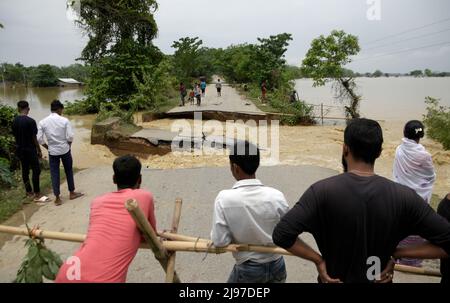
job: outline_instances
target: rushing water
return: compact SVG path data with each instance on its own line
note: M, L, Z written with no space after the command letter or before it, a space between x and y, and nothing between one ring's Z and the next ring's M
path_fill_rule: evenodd
M429 96L440 99L442 105L450 106L450 77L442 78L430 78L391 77L387 78L357 78L358 93L362 95L361 108L361 112L365 117L383 120L401 120L422 119L422 115L426 113L426 106L424 102L425 97ZM309 79L301 79L296 81L296 88L301 99L312 104L318 104L322 103L326 105L339 106L342 108L335 108L331 110L330 115L343 115L342 106L333 98L334 93L331 84L321 87L312 87L313 82Z

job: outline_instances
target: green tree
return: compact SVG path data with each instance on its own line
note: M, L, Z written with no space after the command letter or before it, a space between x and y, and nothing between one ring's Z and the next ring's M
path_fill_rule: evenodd
M410 76L418 77L422 77L423 75L423 74L422 70L414 70L410 72Z
M384 75L380 70L377 70L371 75L376 78L380 77Z
M3 63L1 69L3 72L3 74L5 81L13 82L18 83L23 83L27 77L27 69L20 63L13 64Z
M305 58L302 63L302 70L304 74L312 78L314 82L313 86L323 86L328 81L334 81L334 85L337 98L342 101L348 100L348 104L345 108L347 118L359 118L359 105L361 98L355 91L356 85L353 77L346 77L344 74L344 66L352 61L350 57L357 54L360 50L357 37L341 31L333 30L330 35L326 37L322 35L312 41L311 46L307 53Z
M153 15L158 6L155 0L82 0L79 19L77 22L90 39L81 54L81 59L91 67L91 75L87 91L87 106L83 107L90 112L98 112L102 103L110 101L117 103L124 109L130 108L129 101L132 95L138 91L134 77L141 81L144 74L149 73L162 61L163 55L157 47L153 45L153 40L156 36L158 29Z
M252 70L254 79L260 83L265 80L267 81L268 89L281 88L283 84L287 84L283 80L282 75L284 71L286 63L285 58L285 54L290 41L292 40L292 35L287 33L281 33L283 34L274 35L267 38L258 38L259 45L254 46L254 50L252 58L253 62Z
M252 78L253 50L253 46L248 44L242 44L240 45L232 45L225 49L220 55L220 64L219 68L222 74L226 77L228 81L232 82L243 83L253 82L255 80Z
M198 63L199 63L202 44L203 42L197 37L192 38L190 37L182 37L178 41L174 41L171 47L175 49L175 54L174 52L173 58L175 70L175 74L178 80L187 83L189 83L192 77L199 76L196 74Z
M429 69L425 69L424 72L425 76L428 77L432 77L433 76L433 72Z
M32 78L32 85L38 87L49 87L56 86L58 81L56 75L55 69L51 65L45 64L36 67L33 71L31 76Z

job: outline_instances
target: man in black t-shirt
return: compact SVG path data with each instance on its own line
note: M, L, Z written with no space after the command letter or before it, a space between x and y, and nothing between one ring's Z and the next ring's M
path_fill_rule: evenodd
M443 217L450 221L450 192L440 203L437 210L437 213ZM446 259L441 259L441 270L442 278L441 283L450 284L450 260Z
M281 220L274 230L273 239L275 244L284 248L296 255L315 263L319 274L319 281L327 283L338 282L391 282L393 263L391 257L424 258L446 258L450 252L450 224L440 216L413 190L407 187L393 182L374 173L374 163L381 153L383 140L382 129L376 121L365 119L353 119L345 129L342 161L345 173L315 183L306 191L297 203ZM415 247L396 248L401 239L413 234L419 235L430 241ZM304 232L310 232L314 237L320 251L321 255L297 237Z
M13 121L12 129L16 142L16 150L22 166L22 177L25 187L28 196L37 199L41 198L39 181L40 171L39 158L42 157L41 151L36 137L37 133L37 126L35 120L27 116L30 110L28 101L18 101L18 108L19 114ZM29 170L32 169L32 182L33 186L31 186L29 178Z

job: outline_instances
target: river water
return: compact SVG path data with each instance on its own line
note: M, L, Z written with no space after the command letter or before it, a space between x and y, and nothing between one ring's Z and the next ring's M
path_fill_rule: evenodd
M383 78L357 78L356 81L358 89L358 93L362 95L361 107L360 109L363 116L374 119L383 120L399 120L404 121L416 119L422 120L422 115L426 113L425 97L429 96L440 99L442 105L450 106L450 77L440 78L429 78L395 77ZM333 98L334 93L330 83L322 87L313 87L313 81L309 79L301 79L296 81L296 89L299 94L300 99L304 100L308 103L319 105L322 103L325 105L338 106L338 108L331 108L329 115L333 117L337 115L343 117L342 105Z
M70 101L79 100L84 97L84 88L61 88L57 87L47 88L26 88L22 86L6 86L0 85L0 103L7 104L16 107L16 103L20 100L27 100L30 104L30 116L38 122L50 114L50 104L54 99L58 99L62 101ZM110 164L111 160L114 156L106 147L98 145L94 146L90 145L90 138L91 130L95 117L94 115L88 115L84 116L72 116L68 117L70 120L75 133L75 140L72 146L72 151L74 155L74 165L78 168L82 169L104 164Z

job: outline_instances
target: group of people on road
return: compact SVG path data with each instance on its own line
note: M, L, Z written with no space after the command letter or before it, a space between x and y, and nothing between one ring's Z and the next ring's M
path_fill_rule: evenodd
M71 148L74 137L74 134L69 120L63 116L64 105L58 100L54 100L51 104L50 108L51 114L42 120L37 125L35 120L29 117L30 107L27 101L22 100L17 103L19 115L15 117L12 126L12 130L16 143L16 151L22 167L22 179L25 186L26 193L28 197L33 198L35 202L49 202L52 200L41 193L40 184L40 179L41 167L40 160L42 157L41 145L48 151L48 157L53 191L55 198L54 205L61 205L62 201L60 193L60 167L61 161L63 166L69 190L69 199L73 200L84 195L75 191L73 171L73 162L71 152ZM30 184L29 175L30 169L32 172L32 185Z
M402 258L442 258L442 282L448 282L450 272L447 259L450 249L450 225L449 221L450 194L440 203L438 215L425 200L434 179L429 156L420 145L417 138L422 136L424 128L415 123L408 123L405 128L405 138L397 151L394 175L395 182L377 175L374 170L376 159L381 155L383 140L382 130L378 122L367 119L354 119L346 126L342 151L342 162L344 173L317 182L310 186L291 209L283 193L262 183L256 176L260 161L260 151L256 146L246 141L235 141L229 155L230 170L236 182L231 189L222 190L216 197L212 216L211 241L216 247L222 247L232 243L282 247L294 255L315 263L318 275L318 281L324 283L353 282L392 282L395 262ZM125 282L128 268L135 255L142 240L135 224L123 206L124 200L135 198L147 217L151 226L156 230L155 208L152 193L141 188L141 163L133 156L122 156L115 160L113 166L114 174L113 178L117 191L100 196L92 202L86 241L74 255L80 259L80 277L76 281L70 276L71 264L64 264L59 272L56 282ZM258 283L286 281L287 271L283 256L277 254L241 251L233 253L236 262L227 281L233 283L251 282ZM399 242L411 235L418 235L427 240L413 246L398 246ZM306 232L311 233L317 243L318 251L307 244L298 236ZM378 274L372 275L370 262L375 257L378 261Z
M196 82L193 86L188 95L187 89L184 83L180 82L179 88L180 98L181 102L179 106L185 106L186 100L187 95L188 97L188 102L192 105L196 104L197 106L201 106L202 98L206 98L206 92L207 84L205 78L200 78L200 82ZM219 78L215 84L217 92L217 96L221 98L222 83Z

